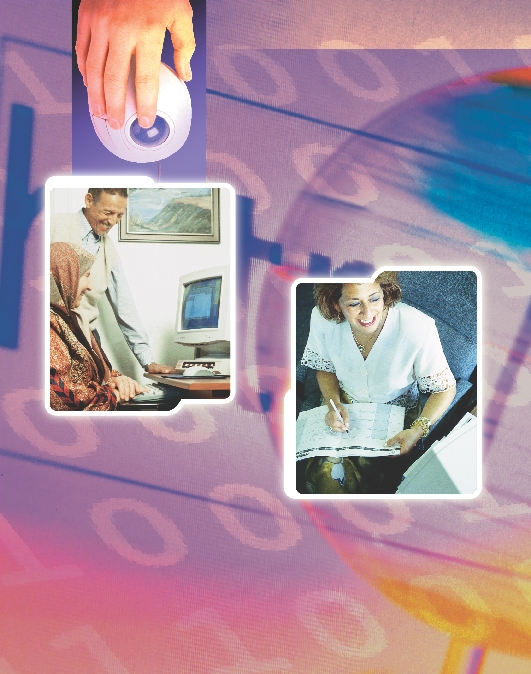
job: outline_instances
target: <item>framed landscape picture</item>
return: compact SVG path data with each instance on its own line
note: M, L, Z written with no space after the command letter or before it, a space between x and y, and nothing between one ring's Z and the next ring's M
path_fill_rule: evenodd
M126 213L120 222L119 241L128 241L166 243L220 243L219 210L219 188L201 187L162 187L128 188L128 205Z

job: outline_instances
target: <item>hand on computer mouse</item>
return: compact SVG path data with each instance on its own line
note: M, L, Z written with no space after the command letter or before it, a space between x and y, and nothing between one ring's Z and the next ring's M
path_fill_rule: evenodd
M138 122L144 129L152 126L156 116L160 60L166 27L170 31L174 52L174 65L180 80L189 81L192 77L190 62L195 46L192 19L192 10L188 0L115 0L82 0L79 9L76 48L78 66L88 90L89 102L92 113L99 117L106 115L109 126L114 129L119 129L124 125L125 94L132 53L136 55L136 76L135 81Z

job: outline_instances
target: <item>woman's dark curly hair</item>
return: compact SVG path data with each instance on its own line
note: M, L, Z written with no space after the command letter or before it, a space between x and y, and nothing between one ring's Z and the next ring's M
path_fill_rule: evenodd
M314 285L314 300L322 316L328 320L334 320L338 323L344 322L345 318L342 313L335 306L339 301L342 294L344 284L338 283L322 283ZM398 274L394 271L384 271L376 277L374 282L379 284L382 289L384 297L384 305L388 308L393 306L400 301L402 295L400 287L398 283Z

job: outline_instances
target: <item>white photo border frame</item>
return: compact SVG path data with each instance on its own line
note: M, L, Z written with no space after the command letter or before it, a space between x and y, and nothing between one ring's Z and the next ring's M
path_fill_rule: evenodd
M52 176L45 182L45 206L44 210L45 242L43 248L45 286L43 312L41 323L43 334L43 360L42 367L45 410L51 415L70 419L74 417L96 417L100 419L130 418L134 419L139 416L152 417L164 417L173 416L188 405L221 405L233 402L236 394L236 362L237 344L236 321L236 269L237 265L236 254L236 196L234 188L229 183L157 183L150 177L126 176ZM230 347L231 351L230 366L230 395L226 398L214 398L182 399L173 410L165 411L154 410L124 411L61 411L53 410L50 405L50 385L49 381L50 347L49 308L50 300L50 258L49 251L50 241L51 191L56 188L85 188L90 184L105 187L115 187L117 183L130 187L206 187L228 189L230 212L229 218L230 248L230 319Z
M476 498L481 493L483 481L482 468L482 418L483 412L482 389L482 342L481 337L482 315L482 274L476 267L461 265L411 265L399 266L390 264L381 267L369 277L327 277L323 278L307 277L297 279L292 283L290 295L290 387L284 398L283 421L284 453L284 491L288 497L298 500L469 500ZM296 317L297 313L296 298L297 285L304 283L373 283L379 274L385 271L409 271L418 272L431 271L447 272L467 271L476 274L477 284L477 398L477 481L476 490L470 494L302 494L296 490L296 391L295 387L296 377Z

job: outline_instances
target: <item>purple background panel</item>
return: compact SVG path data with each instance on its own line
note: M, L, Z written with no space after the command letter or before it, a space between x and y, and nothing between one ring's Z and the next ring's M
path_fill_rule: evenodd
M43 292L42 216L35 217L25 244L18 348L1 348L1 445L0 590L9 614L0 638L0 669L20 674L180 671L219 674L268 671L397 674L528 672L530 582L528 420L530 363L526 340L529 297L528 247L491 230L487 235L449 198L441 199L441 174L454 181L457 194L472 199L485 185L501 206L508 200L506 179L485 179L486 171L474 173L473 193L467 192L461 165L440 159L445 152L463 158L473 149L482 163L527 179L529 132L505 133L515 119L514 108L497 109L497 125L462 127L458 103L476 100L481 83L470 77L454 97L447 84L463 76L463 62L472 74L523 65L518 51L461 50L451 63L441 52L402 51L334 52L233 49L226 46L223 7L233 24L236 11L243 27L249 23L245 5L221 2L213 8L208 58L208 177L232 183L245 200L239 225L238 391L235 403L219 407L196 406L165 419L54 419L43 407L41 312ZM476 501L459 503L385 502L307 505L287 499L282 483L281 406L289 371L287 316L291 279L306 274L315 254L329 259L332 270L352 259L376 266L387 261L474 264L482 271L485 285L484 405L492 422L486 429L485 491ZM2 63L0 101L4 120L12 102L31 108L36 116L29 191L36 191L50 175L70 170L68 111L41 108L44 87L57 106L70 103L69 4L48 3L49 14L23 3L9 3L9 47L29 66L24 83L7 60ZM2 162L6 158L10 131L2 125ZM14 43L33 29L34 46ZM413 141L432 154L403 146ZM395 142L375 142L375 135Z

